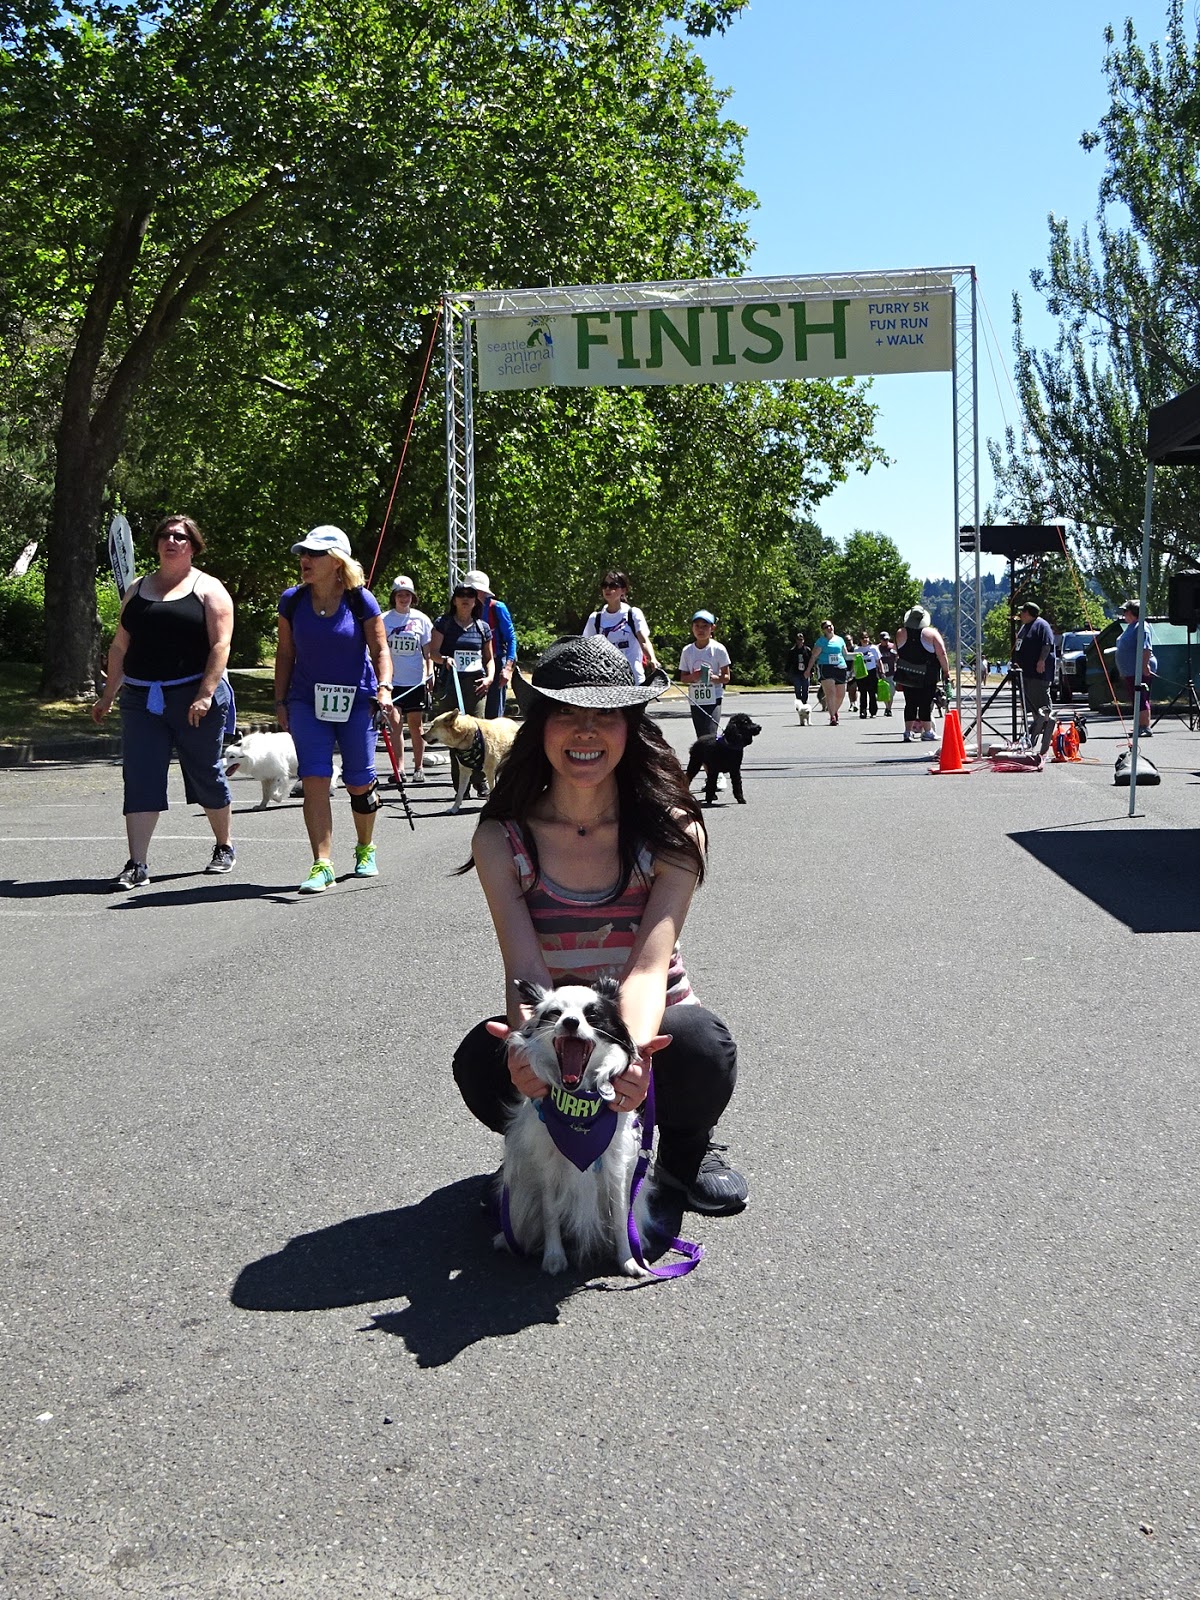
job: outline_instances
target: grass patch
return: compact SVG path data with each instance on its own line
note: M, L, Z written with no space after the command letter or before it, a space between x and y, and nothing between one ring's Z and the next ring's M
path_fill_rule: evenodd
M82 738L100 731L115 734L119 728L119 713L116 709L98 730L90 716L91 701L44 701L37 698L41 668L33 664L5 662L0 668L0 739L11 741L68 739L77 736ZM263 667L251 669L231 669L229 676L234 688L239 720L274 720L273 668Z

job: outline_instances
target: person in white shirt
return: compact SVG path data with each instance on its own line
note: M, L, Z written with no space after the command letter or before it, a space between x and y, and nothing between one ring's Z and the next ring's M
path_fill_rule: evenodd
M873 643L868 630L864 629L860 631L858 652L862 657L867 674L859 682L859 711L860 719L876 716L878 709L878 690L880 666L880 652L878 647Z
M731 660L726 647L714 639L715 617L709 610L698 610L693 616L691 626L694 642L685 646L681 653L679 667L680 680L688 686L691 715L697 736L717 733L719 729L724 688L730 680Z
M404 759L403 726L407 722L413 750L413 782L418 785L426 782L423 770L424 747L423 718L427 703L427 681L431 672L430 657L431 619L413 605L415 593L411 577L400 575L393 582L391 598L392 609L384 615L385 636L392 659L394 704L403 718L397 729L397 761L402 772Z
M621 651L633 670L635 684L640 685L645 682L645 664L654 672L659 667L644 614L628 602L629 580L624 572L614 570L607 572L601 585L605 604L589 616L583 628L583 637L601 636Z

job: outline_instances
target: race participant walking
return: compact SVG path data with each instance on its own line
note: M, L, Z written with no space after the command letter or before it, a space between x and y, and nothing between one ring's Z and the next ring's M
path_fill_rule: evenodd
M485 716L486 700L494 675L494 650L492 629L482 618L483 605L475 586L465 583L454 586L449 610L434 621L430 649L431 660L445 669L438 707L442 711L462 708L465 714L480 719ZM487 793L483 772L475 770L471 777L471 787L481 796ZM451 781L457 794L460 765L456 752L451 750Z
M349 538L339 527L321 524L290 548L300 561L300 583L284 591L279 601L279 638L275 666L276 712L280 727L293 735L303 790L303 816L313 856L312 868L299 887L302 893L319 893L333 884L331 787L334 747L338 749L356 831L354 877L377 876L373 831L380 802L375 767L376 730L373 719L375 700L394 729L400 720L391 702L391 662L380 607L364 583L363 567L352 556Z
M398 713L397 756L399 767L403 772L404 752L403 728L407 721L413 752L413 782L419 785L426 781L423 769L424 749L423 715L427 705L432 620L414 606L415 592L411 577L400 575L392 584L391 609L384 617L385 634L392 661L393 702Z
M821 625L821 637L815 642L810 667L820 679L824 694L825 708L830 718L830 726L838 726L840 709L845 695L848 667L845 641L843 637L835 633L832 621L827 619Z
M655 672L659 667L646 619L641 610L629 602L629 578L624 572L613 570L606 573L601 585L604 598L604 605L589 616L582 631L584 637L601 636L623 652L633 671L635 683L641 685L645 680L646 664Z
M871 641L869 630L864 629L860 631L858 651L863 660L866 675L859 679L859 717L863 720L876 717L878 709L878 690L880 666L880 650Z
M464 583L474 589L481 606L480 619L491 629L495 661L493 677L487 692L484 715L488 720L506 715L507 691L516 662L517 644L515 629L509 608L492 594L490 580L486 572L477 569L466 573Z
M885 717L891 717L895 685L894 681L897 656L894 644L889 633L881 631L878 645L880 660L880 680L887 685L886 695L881 693L878 698L885 700Z
M795 643L787 655L786 669L793 682L795 699L797 708L808 703L810 688L809 666L814 649L807 644L804 632L798 629L795 638Z
M92 720L99 725L120 693L124 812L129 858L113 886L126 891L149 884L148 851L159 816L168 809L167 780L172 752L179 758L187 803L202 805L216 841L206 873L228 873L236 862L230 837L231 797L221 759L222 739L232 712L232 692L224 676L233 626L233 601L219 580L193 567L193 558L206 548L200 529L189 516L164 518L152 536L158 567L131 585L123 598L119 623L109 652L104 692L91 708Z
M731 661L727 648L714 639L715 617L711 611L701 609L694 613L691 623L693 642L685 645L681 653L679 667L680 680L688 686L690 710L694 728L698 737L719 732L724 688L730 681Z
M896 683L905 693L905 722L904 742L934 742L933 721L933 698L939 680L950 673L944 641L939 631L931 626L929 613L919 606L910 610L897 634Z

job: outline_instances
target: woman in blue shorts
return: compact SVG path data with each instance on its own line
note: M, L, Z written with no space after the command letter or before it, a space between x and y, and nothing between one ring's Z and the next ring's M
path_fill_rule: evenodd
M343 781L349 795L357 837L354 876L369 877L377 875L373 828L380 801L374 763L376 734L372 718L375 698L394 728L399 718L391 702L391 664L380 607L364 584L363 568L353 559L347 534L335 527L323 524L291 548L300 559L301 583L284 591L279 603L279 640L275 668L276 711L280 727L293 735L304 794L303 814L315 860L300 892L320 893L336 880L332 862L332 811L330 793L335 745L341 756Z
M819 675L824 693L825 706L830 718L830 726L838 726L840 709L846 693L848 670L845 639L835 633L832 621L827 620L822 623L820 636L815 644L810 662L810 674Z

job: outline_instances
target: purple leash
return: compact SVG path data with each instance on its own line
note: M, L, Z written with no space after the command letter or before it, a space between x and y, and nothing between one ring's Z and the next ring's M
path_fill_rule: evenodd
M635 1203L647 1174L655 1126L655 1104L652 1071L649 1076L641 1123L642 1128L641 1145L631 1187L627 1224L628 1242L634 1259L650 1276L661 1279L680 1277L692 1271L706 1254L703 1245L687 1241L677 1236L671 1238L668 1248L683 1256L683 1260L655 1268L647 1263L635 1216ZM502 1188L500 1215L501 1225L507 1245L514 1256L523 1257L525 1253L516 1238L511 1222L509 1187L506 1182Z

